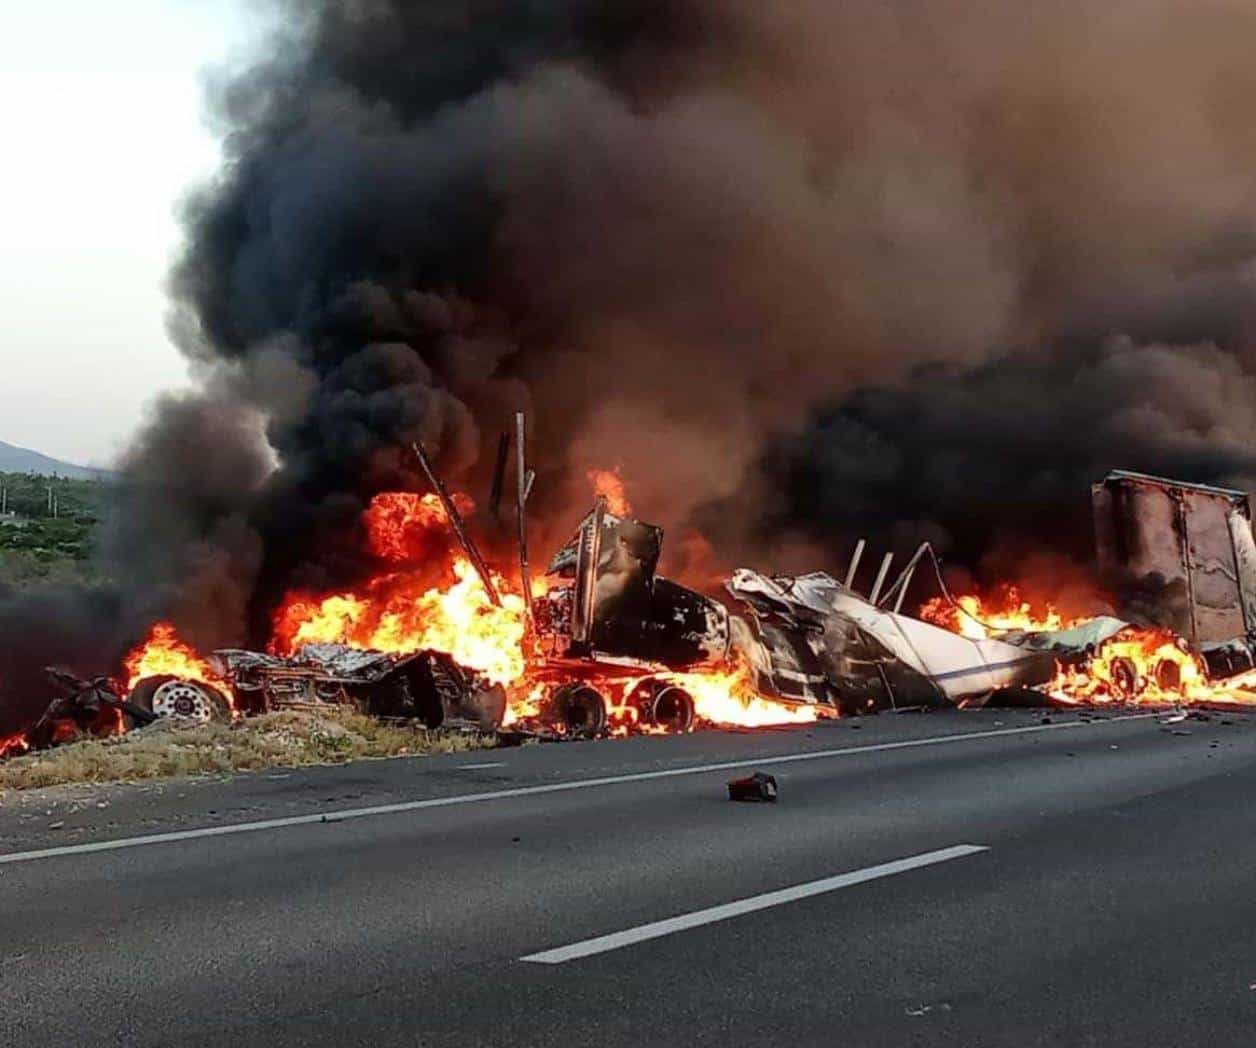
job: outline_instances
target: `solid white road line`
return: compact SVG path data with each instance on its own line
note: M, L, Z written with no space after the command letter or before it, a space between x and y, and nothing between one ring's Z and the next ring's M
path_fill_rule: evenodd
M775 756L768 756L655 771L618 775L396 803L356 809L334 810L303 815L133 837L5 854L0 853L0 865L197 839L340 821L498 800L753 767L770 768L792 763L946 744L974 740L1104 725L1158 716L1152 713L1133 715L1095 722L1077 721L938 736L894 742Z
M858 884L990 850L986 846L959 845L861 869L709 908L522 957L520 961L552 965L610 951L692 928L713 923Z
M456 770L474 770L498 768L505 766L505 762L486 762L472 764L458 765Z

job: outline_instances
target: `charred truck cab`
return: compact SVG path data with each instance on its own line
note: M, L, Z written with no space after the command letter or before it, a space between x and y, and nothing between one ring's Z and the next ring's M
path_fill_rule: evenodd
M552 582L547 592L533 601L535 631L544 656L540 677L548 688L548 714L574 735L593 737L606 731L612 710L624 711L638 723L681 733L692 729L695 717L694 697L668 677L672 673L725 665L730 652L729 612L721 603L656 574L664 531L655 525L612 514L601 497L581 522L573 538L554 555L546 571Z

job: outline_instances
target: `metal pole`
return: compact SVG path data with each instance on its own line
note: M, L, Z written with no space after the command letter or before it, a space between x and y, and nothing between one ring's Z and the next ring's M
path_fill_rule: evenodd
M523 412L516 412L516 462L517 484L516 502L520 572L520 582L524 598L528 621L532 624L532 597L527 545L525 508L534 477L526 468L525 435L525 417Z
M489 504L490 513L495 519L499 517L500 504L508 455L510 439L510 432L502 432L499 437L495 465L490 493Z
M893 610L896 615L900 612L908 588L912 579L919 560L930 547L928 542L922 542L898 578L886 593L883 599L887 602L891 595L897 595Z
M884 557L877 575L872 589L869 595L868 600L871 604L876 605L880 591L887 575L894 556L892 552L887 552Z
M417 440L411 445L431 485L441 502L453 530L479 577L491 603L497 607L501 607L501 600L492 581L488 568L466 530L462 518L440 479L436 474L421 442Z
M865 538L860 538L857 543L846 575L844 585L847 590L851 589L866 543Z

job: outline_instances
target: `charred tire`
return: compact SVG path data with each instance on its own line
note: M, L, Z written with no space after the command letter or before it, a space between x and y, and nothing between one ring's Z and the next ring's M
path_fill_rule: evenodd
M1154 678L1158 686L1162 691L1175 692L1181 688L1182 679L1180 664L1170 659L1166 658L1160 660L1156 665L1154 671Z
M642 690L639 706L643 720L651 724L665 728L670 733L687 733L693 730L696 714L694 699L688 691L678 686L661 682L650 682Z
M231 707L225 696L214 687L195 681L189 681L170 675L158 675L139 680L128 698L130 703L159 717L176 715L185 716L204 722L231 719Z
M1112 660L1110 674L1116 697L1120 701L1127 701L1133 699L1142 691L1144 683L1133 660L1127 657L1119 656Z
M553 695L554 708L567 733L576 738L593 739L605 733L607 725L607 712L605 700L597 690L586 684L575 683L562 686Z

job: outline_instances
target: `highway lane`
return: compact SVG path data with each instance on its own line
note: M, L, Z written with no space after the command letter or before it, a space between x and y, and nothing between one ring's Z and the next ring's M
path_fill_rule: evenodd
M95 794L64 793L0 807L0 857L76 845L487 794L492 798L76 854L57 854L0 865L0 1044L674 1044L876 1044L1243 1043L1256 1022L1250 797L1256 786L1256 731L1245 716L1162 725L1151 719L1076 724L1074 716L986 713L881 718L790 732L727 734L521 749ZM555 964L521 959L746 900L793 893L789 900ZM722 786L733 771L701 769L743 760L777 774L783 793L779 805L729 804ZM989 849L806 895L796 889L963 845Z

